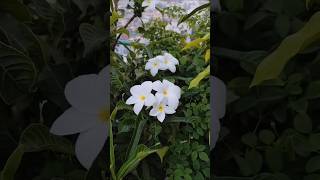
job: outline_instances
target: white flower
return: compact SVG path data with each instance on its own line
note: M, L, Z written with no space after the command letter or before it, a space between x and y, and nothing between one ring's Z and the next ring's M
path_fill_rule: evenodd
M150 44L150 40L146 38L142 37L139 39L139 43L146 45L149 45Z
M162 122L163 122L165 118L165 114L174 114L176 112L174 108L171 107L166 105L164 102L158 101L153 105L153 107L150 112L149 115L152 116L156 116L159 121Z
M148 61L145 66L145 70L150 70L150 71L153 77L154 76L158 73L159 70L164 70L168 67L164 64L163 58L161 56L157 56L153 58L148 60Z
M127 56L129 55L129 51L124 45L120 44L118 44L115 48L115 53L122 57L123 59L123 61L127 63Z
M126 104L134 104L134 112L138 115L144 105L147 106L151 106L154 104L155 100L155 98L153 94L151 93L152 89L152 84L154 84L150 81L145 81L140 85L136 85L131 88L130 91L132 95L131 97L127 99Z
M156 5L156 3L157 5L159 0L144 0L142 4L143 7L147 6L146 9L147 10L155 10Z
M179 64L179 62L175 57L168 53L164 53L164 55L163 56L159 56L164 60L162 60L164 65L165 65L165 67L171 71L173 73L177 72L176 71L176 67L174 66Z
M214 76L210 76L210 84L212 91L210 99L211 109L211 121L210 140L210 148L213 149L218 139L219 135L220 127L220 123L219 119L220 119L225 115L226 97L226 87L224 83L220 80Z
M174 109L176 109L178 106L180 97L181 97L181 88L175 85L171 82L167 80L163 80L163 82L157 81L156 80L153 84L153 88L156 92L157 91L155 95L158 101L166 104Z
M174 19L173 21L172 19L172 22L166 25L165 30L172 31L173 31L180 34L190 34L192 33L192 29L187 25L189 24L183 23L182 23L178 25L179 21L178 23L178 20Z
M71 107L64 112L60 117L58 117L51 127L50 132L56 135L67 135L80 133L76 142L75 149L76 156L81 164L86 168L89 169L103 147L108 135L107 121L109 117L109 86L108 80L109 76L109 69L107 65L99 74L91 74L79 76L67 83L64 91L66 98L71 105Z

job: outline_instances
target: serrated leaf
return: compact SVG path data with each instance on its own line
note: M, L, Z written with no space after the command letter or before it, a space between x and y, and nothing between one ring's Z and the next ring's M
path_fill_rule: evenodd
M210 65L208 65L206 69L198 74L190 83L189 88L190 89L194 87L198 87L201 80L203 80L203 79L208 77L210 74Z
M320 12L316 12L301 30L296 33L291 35L284 39L278 48L261 62L257 68L251 86L255 86L261 84L264 80L276 79L280 74L285 66L288 62L293 57L300 52L313 43L320 39Z

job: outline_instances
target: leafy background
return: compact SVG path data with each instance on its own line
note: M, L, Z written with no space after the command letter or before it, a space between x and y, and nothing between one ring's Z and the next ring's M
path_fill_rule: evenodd
M319 14L319 1L289 0L223 0L222 5L222 10L215 15L216 20L214 24L214 42L215 74L226 82L228 89L228 102L226 115L222 122L222 128L218 144L211 154L211 167L216 179L227 180L231 179L238 180L313 180L320 179L320 165L319 150L320 146L319 125L319 99L320 95L319 76L320 39Z
M0 158L1 180L26 179L35 179L41 180L57 178L71 179L100 179L106 170L106 158L99 158L95 166L88 172L83 169L74 156L73 146L76 136L69 136L65 138L51 135L48 130L54 120L69 106L64 97L64 87L66 82L81 74L96 73L106 65L107 56L106 51L108 34L107 27L107 2L95 0L90 1L82 0L58 0L54 1L38 0L1 0L0 5L0 94ZM106 151L102 152L101 156L106 156Z

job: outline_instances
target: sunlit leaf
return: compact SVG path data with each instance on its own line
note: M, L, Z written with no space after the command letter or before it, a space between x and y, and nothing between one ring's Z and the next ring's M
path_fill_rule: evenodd
M289 60L297 54L313 43L320 39L320 12L316 12L301 30L294 34L289 36L283 40L279 47L272 53L263 60L259 65L257 69L253 80L250 86L255 86L261 83L266 80L274 79L278 77Z
M205 70L201 72L190 82L189 89L193 88L194 87L198 87L201 80L203 80L205 78L209 77L210 73L210 64Z

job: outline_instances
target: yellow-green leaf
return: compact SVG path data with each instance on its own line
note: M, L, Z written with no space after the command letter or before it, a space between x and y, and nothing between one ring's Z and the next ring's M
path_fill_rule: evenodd
M310 45L314 43L320 39L320 11L315 13L302 29L296 33L291 35L284 39L278 48L261 62L257 68L254 78L251 84L251 87L259 84L266 80L275 79L279 76L285 66L290 59Z
M163 159L165 155L169 149L170 148L166 146L164 147L157 150L159 151L156 152L158 155L161 161L162 164L163 160Z
M196 39L186 44L185 46L182 50L182 51L192 48L199 48L201 43L205 41L205 40L201 38L197 38L199 39Z
M210 61L210 49L207 49L205 55L205 61L206 63Z
M111 25L115 23L121 16L120 13L119 15L117 11L113 11L111 17L110 16L110 21Z
M202 80L210 75L210 65L208 65L206 69L198 74L190 83L189 88L190 89L194 87L198 87L199 84L201 80Z

